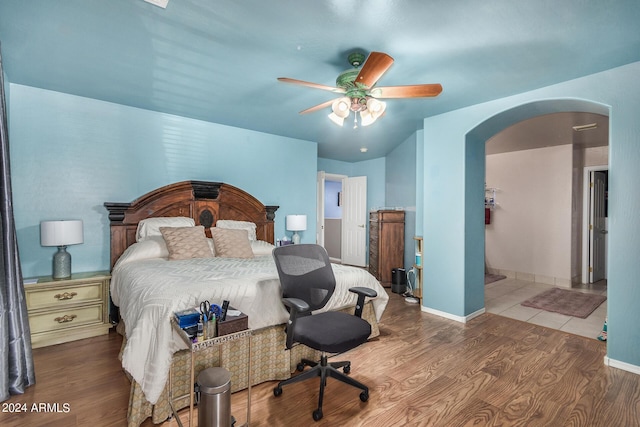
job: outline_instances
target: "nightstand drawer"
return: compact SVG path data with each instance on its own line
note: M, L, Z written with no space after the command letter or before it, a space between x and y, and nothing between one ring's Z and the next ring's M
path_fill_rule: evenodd
M41 313L29 313L29 321L32 335L42 332L52 331L93 324L99 324L104 322L103 313L104 312L102 303L89 306L64 308L59 310L52 310Z
M110 272L99 271L73 274L71 278L62 280L55 280L50 276L37 277L35 281L30 281L24 285L30 325L32 347L37 348L96 336L108 333L111 326L108 317Z
M75 286L69 285L56 287L54 286L42 289L26 289L27 310L34 310L44 308L51 308L55 310L56 308L78 303L101 302L103 298L104 287L104 281L96 281Z

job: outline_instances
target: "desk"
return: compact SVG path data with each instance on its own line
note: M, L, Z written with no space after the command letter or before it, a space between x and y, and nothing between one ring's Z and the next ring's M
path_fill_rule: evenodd
M194 395L195 371L194 356L196 352L211 347L239 339L248 339L248 355L247 359L248 375L247 404L247 422L239 427L249 426L250 421L251 399L251 342L252 330L248 329L233 333L208 339L199 338L198 342L194 343L179 326L173 318L171 321L173 327L187 345L191 353L190 380L190 394L189 421L189 427L192 425L194 402ZM179 426L183 427L182 423L178 414L173 405L172 386L171 382L172 374L170 370L169 377L169 404Z

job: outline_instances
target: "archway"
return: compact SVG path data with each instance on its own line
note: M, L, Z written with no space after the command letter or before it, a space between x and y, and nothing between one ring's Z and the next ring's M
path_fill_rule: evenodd
M583 112L609 116L609 107L586 100L570 99L558 99L554 100L541 100L520 105L497 114L487 119L468 132L466 138L466 146L465 187L465 218L473 217L484 218L484 214L480 211L483 204L477 202L481 193L484 197L485 167L484 143L494 135L511 126L531 118L554 113L569 112ZM467 250L465 263L470 268L467 284L473 284L480 287L484 292L484 282L480 283L476 277L480 268L484 269L484 246L485 242L484 225L480 229L481 238L478 238L478 230L475 226L477 221L473 221L473 227L467 227L466 240L466 247L473 247L475 250ZM478 250L480 240L482 244L482 251ZM477 254L482 253L482 260Z
M587 112L609 116L609 106L582 99L545 99L528 102L512 107L505 103L504 109L487 118L481 109L467 109L431 120L425 120L424 171L424 210L423 217L425 241L424 272L434 285L425 284L422 310L463 322L484 313L484 253L485 235L484 210L485 142L498 132L518 122L541 115L562 112ZM465 133L461 132L461 123L474 123L478 123ZM456 142L457 135L462 136L464 141ZM436 121L438 126L429 126L431 121Z

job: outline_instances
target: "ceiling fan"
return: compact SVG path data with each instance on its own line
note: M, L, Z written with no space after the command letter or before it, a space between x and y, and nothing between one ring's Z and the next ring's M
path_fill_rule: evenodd
M324 90L344 95L339 98L328 101L301 111L300 114L307 114L331 106L332 111L328 116L333 122L341 126L352 110L355 115L355 121L354 128L357 128L357 113L360 113L362 126L370 125L383 115L386 109L386 103L378 99L403 98L434 97L441 93L443 87L439 84L427 84L379 87L375 86L377 82L393 63L394 59L386 53L380 52L371 52L364 62L365 55L360 52L354 52L348 56L348 61L354 67L340 74L337 78L335 87L284 77L277 78L280 81Z

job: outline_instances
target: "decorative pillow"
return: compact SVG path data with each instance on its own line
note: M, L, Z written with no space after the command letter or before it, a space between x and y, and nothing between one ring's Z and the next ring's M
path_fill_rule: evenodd
M256 224L252 222L245 221L229 220L218 220L216 223L216 227L220 228L229 229L238 229L247 230L248 234L248 239L251 241L256 241Z
M160 231L166 243L169 254L169 260L176 260L196 258L212 258L213 254L205 236L203 226L196 226L192 227L160 227Z
M157 217L155 218L149 218L140 221L137 228L136 237L136 241L139 242L149 237L156 236L161 236L160 227L192 227L196 225L194 219L186 217Z
M275 246L265 241L260 240L250 241L252 251L254 256L271 255L273 250Z
M228 229L215 227L211 227L211 232L214 243L216 254L216 256L226 258L253 258L254 256L249 240L247 231L242 229Z
M168 259L169 253L166 244L162 236L151 236L140 242L135 243L128 247L119 258L114 266L114 270L119 266L134 261L147 259L160 258Z

